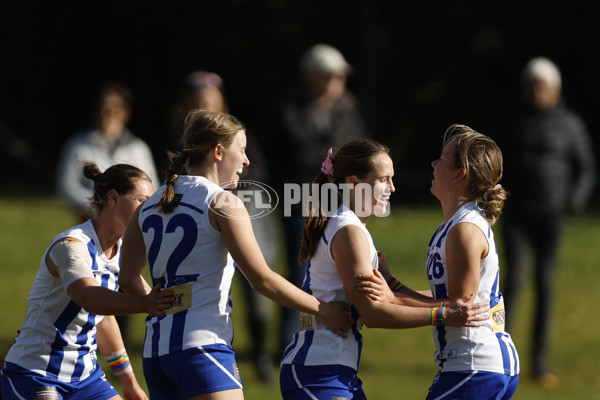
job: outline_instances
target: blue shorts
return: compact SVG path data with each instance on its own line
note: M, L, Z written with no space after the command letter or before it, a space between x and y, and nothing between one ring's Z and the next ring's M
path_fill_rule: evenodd
M308 366L289 364L285 364L281 366L280 379L280 388L283 400L309 400L324 399L341 400L345 399L366 400L366 397L362 387L362 381L358 378L354 369L346 366L336 365Z
M96 364L96 368L90 376L82 381L70 383L59 381L25 369L18 366L12 363L7 362L2 372L2 400L13 400L28 399L32 398L33 390L44 386L56 388L59 399L78 400L106 400L119 394L107 380L99 364Z
M184 399L203 394L243 388L234 351L226 345L218 344L192 348L157 357L143 358L143 368L150 397L154 400L163 399L169 400L176 399Z
M478 371L438 372L430 388L426 400L432 400L437 399L450 400L454 399L467 400L471 399L476 400L488 399L491 400L506 400L511 399L517 387L519 375L513 376L497 373Z

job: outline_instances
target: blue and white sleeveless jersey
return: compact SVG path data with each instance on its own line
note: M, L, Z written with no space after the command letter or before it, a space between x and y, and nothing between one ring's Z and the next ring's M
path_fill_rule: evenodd
M139 224L142 230L153 284L163 281L163 287L177 289L187 288L192 296L187 309L160 317L148 318L146 322L146 333L143 352L143 357L147 358L160 356L181 350L212 344L224 344L231 347L233 338L233 326L231 318L231 284L235 269L233 261L224 243L220 232L212 227L209 220L209 207L213 197L224 190L204 177L183 175L176 179L174 189L180 203L171 214L159 213L158 203L165 189L164 185L146 201L139 215Z
M28 306L25 318L15 342L6 356L6 361L53 379L65 382L76 382L86 379L95 369L100 367L96 360L96 327L104 317L100 315L90 314L76 304L67 294L66 287L72 282L63 282L60 277L53 276L49 271L46 262L46 256L54 243L66 237L77 239L86 244L91 258L89 274L80 277L93 276L101 286L114 290L118 288L117 280L119 268L121 241L117 243L118 248L117 255L107 260L90 219L84 223L59 234L52 241L45 253L28 297Z
M442 372L453 371L485 371L499 373L513 376L519 373L519 358L514 344L509 334L504 329L504 302L499 287L499 261L493 232L482 211L475 202L469 202L460 207L450 219L439 227L429 243L427 265L427 274L432 292L435 298L446 298L448 293L448 281L446 251L446 241L449 230L461 223L472 223L481 229L487 239L489 251L486 257L481 260L479 288L474 302L490 302L490 318L482 327L467 327L459 328L440 325L433 327L433 335L437 350L435 354L436 362Z
M294 334L293 342L286 348L280 364L298 364L307 366L324 365L342 365L350 367L357 371L363 343L363 339L360 331L364 323L352 306L352 313L356 320L352 328L348 331L345 339L328 330L319 318L313 318L314 325L301 323L301 328L304 324L308 329L301 330ZM378 269L378 256L371 235L353 211L342 204L338 209L336 214L328 219L323 235L317 246L315 254L305 264L305 275L302 290L326 302L343 301L350 304L350 300L344 288L331 252L331 242L336 233L342 228L349 225L354 225L360 227L367 237L370 249L369 254L373 268Z

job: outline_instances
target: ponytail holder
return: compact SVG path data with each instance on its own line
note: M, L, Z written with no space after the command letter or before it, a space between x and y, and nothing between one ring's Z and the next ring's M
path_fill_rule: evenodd
M486 189L484 192L483 197L484 201L488 201L488 198L491 193L494 192L498 190L502 187L500 184L496 184L494 187Z
M174 184L174 180L170 179L166 181L166 184L169 186L173 186Z
M325 160L322 164L321 171L326 175L333 178L334 172L332 158L332 148L329 148L327 156Z

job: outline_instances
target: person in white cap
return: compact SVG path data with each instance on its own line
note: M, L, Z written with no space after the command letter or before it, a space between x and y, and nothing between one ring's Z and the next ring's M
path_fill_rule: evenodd
M260 131L262 141L261 146L269 164L270 183L279 193L283 193L283 184L288 183L298 184L312 182L313 172L319 168L330 144L339 142L346 138L369 138L371 135L354 96L346 87L348 75L353 72L353 68L346 60L339 50L327 44L319 43L307 49L300 59L299 65L300 73L299 78L290 84L282 99L278 99L268 111ZM298 286L302 284L304 270L297 260L299 254L304 222L300 209L292 211L292 216L283 218L283 231L286 248L288 271L287 278ZM284 350L297 328L299 315L297 311L283 308L282 313L280 339L280 351Z
M308 95L314 103L323 109L331 109L338 101L344 97L346 90L347 76L353 71L352 66L348 63L340 52L335 48L325 44L317 44L306 51L300 61L300 67L305 79L306 89Z
M530 373L535 382L548 389L555 389L560 382L550 369L548 359L549 337L555 292L553 288L560 247L567 215L582 211L591 194L594 183L594 158L589 134L581 117L567 107L562 97L562 81L559 69L552 61L544 57L536 57L526 64L521 75L522 103L516 113L503 116L496 139L506 159L503 182L510 194L503 220L503 233L505 245L506 275L502 289L506 300L506 316L507 326L514 324L519 301L518 294L524 282L528 268L527 261L530 255L534 255L535 299L535 311L533 320Z

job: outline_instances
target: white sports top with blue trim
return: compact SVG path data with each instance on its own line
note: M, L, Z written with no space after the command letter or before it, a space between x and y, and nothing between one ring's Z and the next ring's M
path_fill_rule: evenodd
M177 177L174 187L179 203L171 214L159 213L158 203L166 186L159 188L145 203L139 215L139 224L142 229L153 285L162 280L163 287L172 288L176 291L176 311L161 317L148 318L146 322L146 334L143 352L144 358L155 357L195 347L213 344L224 344L231 347L233 338L233 327L231 317L232 305L230 295L235 266L222 238L221 233L212 227L209 220L209 207L214 196L225 190L203 177L186 175Z
M6 356L6 362L15 364L20 367L63 382L76 382L86 379L95 369L100 367L96 360L96 327L104 317L100 315L90 314L76 304L67 294L66 287L70 282L63 282L61 278L53 275L49 272L46 262L48 251L58 240L68 237L79 240L87 246L91 260L89 273L81 276L93 276L101 286L114 290L118 288L117 279L119 268L121 241L117 243L118 249L117 254L109 260L105 257L91 220L61 233L54 238L45 253L28 297L28 306L25 318L15 342Z
M286 349L282 358L281 364L297 364L309 366L320 365L342 365L350 367L357 371L363 343L363 339L360 331L364 323L353 306L352 313L356 321L345 339L328 330L320 319L301 314L301 329L294 335L293 340ZM342 227L353 225L360 227L366 235L369 245L369 254L373 268L378 269L378 256L371 235L355 213L342 204L338 209L336 214L329 218L322 237L318 244L314 255L306 263L304 280L302 290L326 302L343 301L350 304L350 299L346 293L331 252L331 240Z
M446 253L446 241L449 230L461 223L472 223L481 229L488 242L488 254L481 262L479 288L474 302L490 302L490 318L482 327L466 327L460 328L438 325L433 327L433 336L437 349L435 353L436 363L443 372L452 371L487 371L513 376L519 373L519 358L514 344L509 334L504 329L504 302L499 287L499 261L493 232L482 211L475 202L469 202L460 207L450 219L439 227L429 243L427 263L427 275L435 298L446 298L448 291L448 279Z

